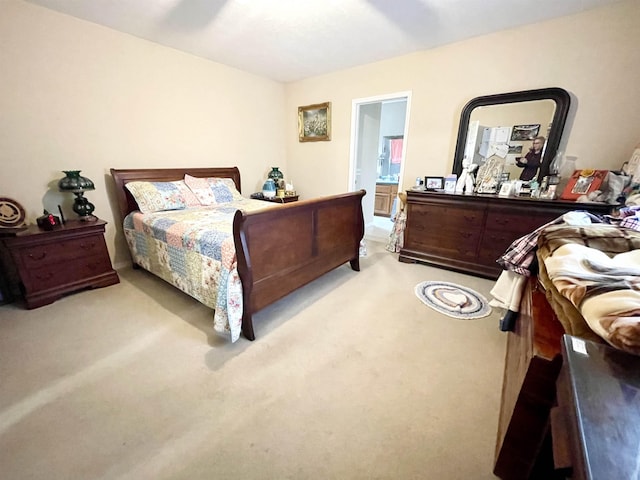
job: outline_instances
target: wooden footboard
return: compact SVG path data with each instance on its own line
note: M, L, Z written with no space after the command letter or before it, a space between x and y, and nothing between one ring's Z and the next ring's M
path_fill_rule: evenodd
M243 305L242 332L247 339L254 340L255 336L252 321L252 314L295 290L348 261L354 270L359 271L359 246L364 234L364 225L362 209L362 198L365 194L364 189L356 192L287 204L279 208L249 213L237 212L234 219L234 236L239 274L243 287Z

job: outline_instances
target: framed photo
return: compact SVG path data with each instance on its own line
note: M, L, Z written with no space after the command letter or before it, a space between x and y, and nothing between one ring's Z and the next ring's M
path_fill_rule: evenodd
M444 189L445 193L451 193L451 194L455 193L455 190L457 182L457 176L456 174L452 174L445 177L444 182Z
M300 142L327 141L331 141L331 102L298 107L298 129Z
M603 182L608 172L607 170L602 170L585 169L574 171L561 195L561 198L567 200L575 200L582 195L585 195L599 189Z
M533 124L529 125L517 125L513 127L511 135L511 141L527 141L534 140L538 135L540 128L540 124Z
M442 190L444 187L444 178L442 177L434 177L426 176L425 179L425 188L427 191Z
M514 190L514 183L510 182L504 182L503 184L502 182L498 195L502 197L507 197L511 196Z
M523 146L521 145L509 145L508 148L508 154L521 154Z

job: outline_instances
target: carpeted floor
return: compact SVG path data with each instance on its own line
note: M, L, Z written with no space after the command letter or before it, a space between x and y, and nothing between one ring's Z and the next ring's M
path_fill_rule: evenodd
M256 342L240 339L235 345L211 332L211 310L143 271L123 270L120 285L68 296L51 305L27 312L18 305L0 305L0 477L8 479L467 479L491 479L506 337L498 328L499 312L473 321L456 320L426 308L414 294L414 286L422 280L443 280L465 285L487 296L494 282L421 265L402 264L379 243L370 242L358 274L345 265L255 315Z

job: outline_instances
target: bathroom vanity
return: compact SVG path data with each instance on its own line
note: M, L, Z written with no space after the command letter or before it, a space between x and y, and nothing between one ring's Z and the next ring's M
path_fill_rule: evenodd
M396 198L398 190L398 185L397 181L393 182L389 182L378 180L376 183L374 210L374 215L387 217L391 216L394 199Z

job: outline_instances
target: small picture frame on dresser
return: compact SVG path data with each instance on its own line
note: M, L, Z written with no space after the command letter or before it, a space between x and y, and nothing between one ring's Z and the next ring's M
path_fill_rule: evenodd
M452 194L455 193L455 190L457 182L457 174L451 174L444 178L444 192Z
M427 191L432 191L443 190L444 186L444 177L437 177L425 176L425 182L424 186Z

